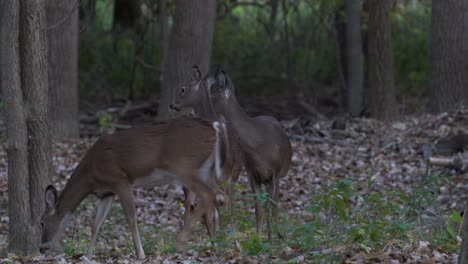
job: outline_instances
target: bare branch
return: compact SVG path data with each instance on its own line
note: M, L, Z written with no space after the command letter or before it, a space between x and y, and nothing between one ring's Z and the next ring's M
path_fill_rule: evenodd
M61 20L57 23L47 28L47 30L50 30L55 28L59 26L69 19L71 16L77 9L81 4L81 2L80 0L76 0L76 1L71 11Z

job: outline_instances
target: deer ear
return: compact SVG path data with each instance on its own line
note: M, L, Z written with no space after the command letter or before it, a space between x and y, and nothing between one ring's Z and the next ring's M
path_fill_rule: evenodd
M194 65L192 68L191 75L191 79L192 81L199 82L201 79L201 73L197 65Z
M219 72L217 76L217 81L220 87L223 89L227 88L227 84L226 73L222 70L220 71Z
M46 208L49 209L55 209L56 204L57 200L57 190L51 185L49 185L46 190L45 193L45 198Z

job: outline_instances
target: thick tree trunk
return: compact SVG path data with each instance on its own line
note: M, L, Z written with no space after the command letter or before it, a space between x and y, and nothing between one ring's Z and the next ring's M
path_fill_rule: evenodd
M394 79L394 62L391 35L391 27L389 18L392 0L368 0L369 11L368 34L368 45L369 51L368 58L369 88L367 102L371 116L379 119L388 120L392 119L396 112L396 105Z
M2 82L3 92L5 103L5 108L8 140L6 145L8 158L8 181L9 235L9 252L18 253L27 253L31 252L33 248L29 247L34 242L29 235L30 231L29 219L30 213L29 203L30 199L29 192L29 181L27 147L27 131L25 117L26 115L23 103L23 95L21 87L19 48L19 0L4 0L0 2L0 51L1 65L8 65L8 67L2 67L0 78Z
M10 65L1 69L1 80L4 87L8 138L7 143L8 162L9 208L10 225L9 234L9 252L24 254L37 253L41 235L40 219L44 209L43 197L46 183L50 182L50 149L51 145L47 120L47 58L46 41L45 4L44 0L28 1L6 0L0 2L0 11L5 11L0 16L1 65Z
M430 102L429 106L432 112L438 112L450 110L459 105L463 104L468 105L468 3L466 0L432 0L432 7L431 53L431 77L432 75Z
M362 2L361 0L355 0L353 1L345 1L345 6L347 18L346 31L346 59L347 67L346 65L347 89L347 108L349 113L354 116L358 116L362 112L363 92L363 77L364 79L363 64L362 39L361 32L361 24Z
M34 1L21 1L20 8L21 19L20 28L20 48L21 82L25 106L28 110L26 120L28 135L28 156L29 178L30 216L28 220L30 221L31 231L29 235L35 243L32 246L36 252L40 242L41 232L40 219L44 211L45 206L43 200L45 188L52 181L51 168L51 141L48 120L48 89L47 52L45 0L36 0Z
M175 0L176 8L174 19L174 23L170 39L164 72L164 77L161 86L161 98L158 113L160 119L170 118L173 114L169 110L169 106L173 99L174 93L179 86L187 79L191 67L195 64L199 65L202 72L206 73L209 67L215 20L216 16L216 0L206 0L202 2L190 0Z
M47 0L47 22L48 28L47 32L48 42L48 79L50 87L49 92L49 113L54 137L59 138L79 137L78 90L78 10L75 5L76 0ZM66 20L63 19L68 16Z

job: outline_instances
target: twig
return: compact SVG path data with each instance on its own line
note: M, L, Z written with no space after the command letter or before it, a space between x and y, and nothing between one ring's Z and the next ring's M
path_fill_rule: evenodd
M142 58L138 57L136 57L135 60L140 63L143 67L156 71L160 71L159 67L146 63Z
M72 14L76 11L78 7L81 3L80 4L80 0L76 0L76 1L72 9L62 20L55 24L47 28L46 30L50 30L53 29L57 27L63 23L70 18Z

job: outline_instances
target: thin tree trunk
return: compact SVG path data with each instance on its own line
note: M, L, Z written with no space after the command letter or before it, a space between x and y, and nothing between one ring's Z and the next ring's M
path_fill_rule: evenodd
M168 51L166 58L166 64L164 68L164 75L161 87L161 98L158 113L158 119L166 119L172 116L173 112L169 110L169 106L173 99L175 92L188 77L191 67L195 64L199 65L201 71L206 73L209 67L215 20L216 16L216 0L206 0L202 2L190 0L175 0L176 8L174 19L174 23L170 39Z
M396 106L394 79L394 63L392 43L391 37L390 12L392 0L368 0L369 10L368 35L368 43L369 53L368 57L369 87L368 99L369 111L372 116L379 119L390 120L395 116L397 107Z
M33 1L21 1L20 8L21 19L20 28L20 49L21 83L25 108L28 109L26 120L28 136L29 199L30 207L30 215L28 220L31 228L29 235L34 242L31 246L33 252L37 251L41 237L41 232L40 219L44 211L45 206L43 200L45 188L52 181L51 174L51 141L48 122L48 84L47 61L46 21L45 12L45 0L37 0Z
M160 85L162 88L162 83L164 79L164 68L165 70L167 52L168 52L169 37L168 18L166 10L167 0L160 0L160 14L161 24L160 22L161 27L160 29L161 35L160 39L161 43L160 56Z
M47 0L47 22L48 28L47 32L48 42L48 79L50 87L49 92L50 107L49 111L54 137L59 138L79 137L78 88L78 10L75 5L77 0Z
M468 4L466 0L432 0L432 7L431 51L431 74L432 80L431 85L432 91L431 91L429 107L432 112L438 112L450 110L462 104L468 105L468 10Z
M8 251L14 253L28 253L33 249L28 246L34 242L29 235L30 231L30 227L28 222L30 214L29 202L30 200L29 191L29 181L27 147L27 131L25 118L26 112L23 103L23 95L21 87L19 48L19 0L4 0L0 2L0 37L1 65L8 65L8 67L2 67L0 78L2 82L3 92L5 103L5 109L8 139L6 144L8 159L8 178L9 238L9 247Z
M139 0L114 0L113 27L113 31L123 31L127 29L132 29L136 26L136 22L140 15Z
M344 3L337 6L334 15L334 33L336 56L337 83L338 87L337 88L339 96L341 110L346 110L347 102L347 98L346 87L347 79L346 72L347 74L346 50L346 26L345 19L342 13L344 13Z
M347 67L346 65L347 89L347 108L349 113L355 117L361 114L363 102L363 80L364 76L363 65L362 39L361 32L361 24L362 2L361 0L355 0L351 1L345 1L345 8L347 16L346 33L346 44L347 50L346 59Z

